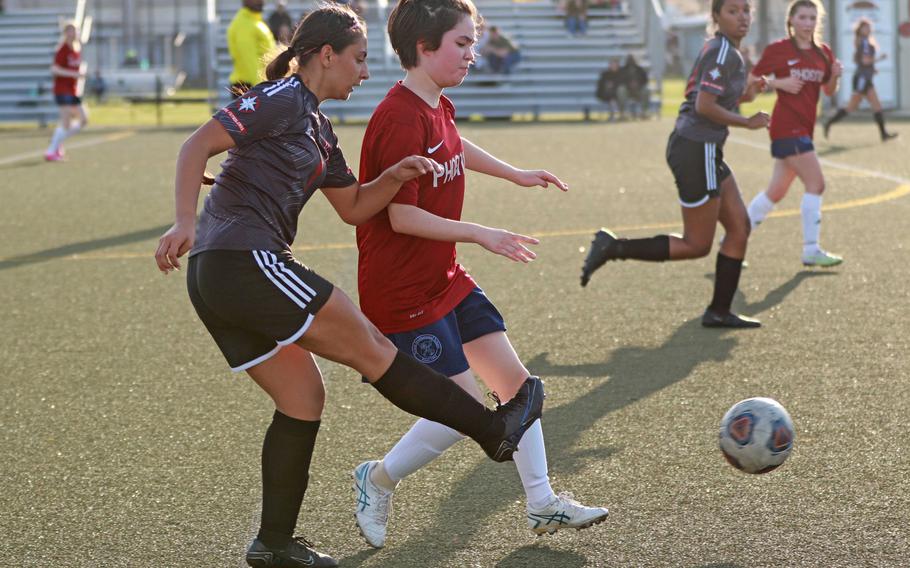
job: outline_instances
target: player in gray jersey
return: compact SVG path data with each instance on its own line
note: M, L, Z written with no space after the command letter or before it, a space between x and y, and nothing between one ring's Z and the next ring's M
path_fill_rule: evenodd
M887 57L884 53L877 55L877 43L873 35L871 20L864 17L857 20L854 29L854 62L856 66L853 77L852 84L853 92L846 108L839 108L833 116L824 123L823 128L824 135L827 140L832 125L841 120L858 108L863 99L867 100L873 111L873 117L879 129L880 137L883 142L896 138L899 134L887 131L882 111L882 106L873 83L873 79L876 72L875 64Z
M713 0L711 14L718 31L715 37L707 41L692 69L675 128L669 139L666 158L676 180L684 227L683 235L662 235L638 239L619 239L607 229L602 229L595 234L582 269L581 285L586 286L592 274L609 260L630 259L653 261L680 260L704 257L711 251L718 221L726 231L717 258L713 299L702 317L702 325L709 327L747 328L761 326L757 320L735 314L731 310L732 300L738 285L750 229L748 215L732 171L723 159L723 145L731 125L751 129L767 128L769 116L762 111L747 118L737 113L738 103L752 100L765 85L764 79L746 75L744 63L738 49L741 41L748 33L752 20L750 0Z
M382 395L404 411L448 426L475 439L493 460L509 461L523 433L540 417L544 394L539 379L528 379L513 399L492 412L443 375L399 352L339 289L296 260L291 254L299 212L316 190L320 188L342 219L352 225L365 221L385 207L404 182L426 175L442 174L442 166L423 156L409 156L382 172L376 180L361 186L348 168L328 119L317 108L325 99L347 99L354 88L367 78L365 24L350 8L334 5L311 12L299 25L290 44L267 68L268 81L257 85L219 111L184 143L177 160L176 193L176 223L161 237L155 260L164 274L180 268L179 257L191 250L186 283L194 308L234 371L244 371L273 399L276 408L262 448L262 508L259 532L245 553L248 565L278 567L337 566L335 559L314 550L312 543L293 535L308 480L308 474L325 399L325 388L313 354L350 366L367 379ZM229 152L197 224L195 216L200 183L207 158L225 151Z

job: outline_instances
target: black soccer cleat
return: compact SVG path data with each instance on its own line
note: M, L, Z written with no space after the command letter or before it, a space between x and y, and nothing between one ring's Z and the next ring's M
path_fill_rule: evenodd
M522 386L512 399L506 403L497 405L496 413L503 422L503 436L479 444L492 461L500 462L511 461L521 438L534 422L541 417L543 402L545 397L543 381L532 375L524 382Z
M617 238L613 233L603 227L598 231L595 234L582 268L581 281L581 286L585 287L589 281L594 272L610 260L615 260L615 245Z
M270 548L257 538L252 541L246 553L246 561L249 566L256 568L300 568L309 567L324 568L337 567L338 563L334 558L320 553L313 549L313 544L302 537L294 537L282 548Z
M898 133L890 132L886 132L881 135L881 138L882 142L886 142L893 139L897 138L899 135Z
M757 328L761 327L761 322L755 319L735 314L731 312L720 313L707 308L702 318L702 326L712 328L734 328L738 329L751 328Z

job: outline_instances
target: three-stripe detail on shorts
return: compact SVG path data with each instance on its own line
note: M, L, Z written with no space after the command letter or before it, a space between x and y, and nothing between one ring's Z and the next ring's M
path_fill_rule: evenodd
M707 187L705 188L709 191L713 191L717 190L716 161L716 144L707 142L704 144L705 162L705 168Z
M269 251L253 250L252 253L259 267L270 281L290 299L302 309L306 309L308 305L318 293L304 282L273 253Z

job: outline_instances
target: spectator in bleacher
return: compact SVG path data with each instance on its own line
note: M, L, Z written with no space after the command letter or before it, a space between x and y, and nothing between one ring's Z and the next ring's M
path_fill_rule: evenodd
M287 10L287 0L278 0L275 9L268 18L267 24L275 40L284 45L288 45L290 41L294 25L293 20Z
M650 100L650 93L648 85L649 81L648 75L646 70L638 64L634 56L630 54L621 70L622 82L626 98L631 101L632 107L631 112L640 118L646 118Z
M488 32L488 38L482 54L486 60L489 70L494 73L510 74L512 70L521 60L521 53L518 44L506 35L500 32L498 26L490 26Z
M101 74L100 70L96 70L90 82L90 90L95 99L99 104L103 99L107 89L106 82Z
M235 15L227 31L227 39L228 47L233 63L233 69L229 79L232 93L239 94L264 80L264 57L275 48L275 40L270 29L263 20L262 13L264 0L242 0L242 6Z
M86 72L86 66L81 57L81 50L76 27L71 23L64 26L62 36L57 48L51 68L51 72L54 78L53 92L59 111L59 119L49 146L44 155L45 161L60 161L64 159L63 141L77 132L87 123L87 111L81 99L81 94Z
M587 29L587 22L588 0L565 0L563 7L565 18L565 26L570 35L574 37L586 35Z
M609 120L614 121L617 111L622 118L625 110L625 88L621 89L622 85L622 70L620 66L620 62L618 58L614 58L610 60L609 67L601 73L597 84L596 97L601 101L607 104L610 112Z

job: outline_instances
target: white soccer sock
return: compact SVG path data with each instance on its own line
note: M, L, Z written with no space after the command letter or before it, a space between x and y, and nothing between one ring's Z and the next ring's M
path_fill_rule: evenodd
M541 423L539 419L524 433L519 443L519 450L512 455L514 460L526 494L528 509L539 510L546 506L553 498L554 494L549 481L547 460Z
M442 424L424 419L419 419L411 428L395 445L382 460L387 474L393 481L397 482L430 462L456 443L464 438L462 434Z
M60 145L67 136L67 130L62 127L58 125L55 129L49 146L46 152L47 154L51 154L56 153L60 146Z
M801 213L804 241L803 254L812 254L820 250L819 242L821 219L821 210L822 196L808 193L804 193L801 204Z
M77 121L72 123L70 127L66 132L67 137L71 136L75 134L82 129L82 123Z
M748 207L748 213L750 220L751 226L753 229L762 222L763 222L776 204L768 198L766 193L764 191L757 194Z

